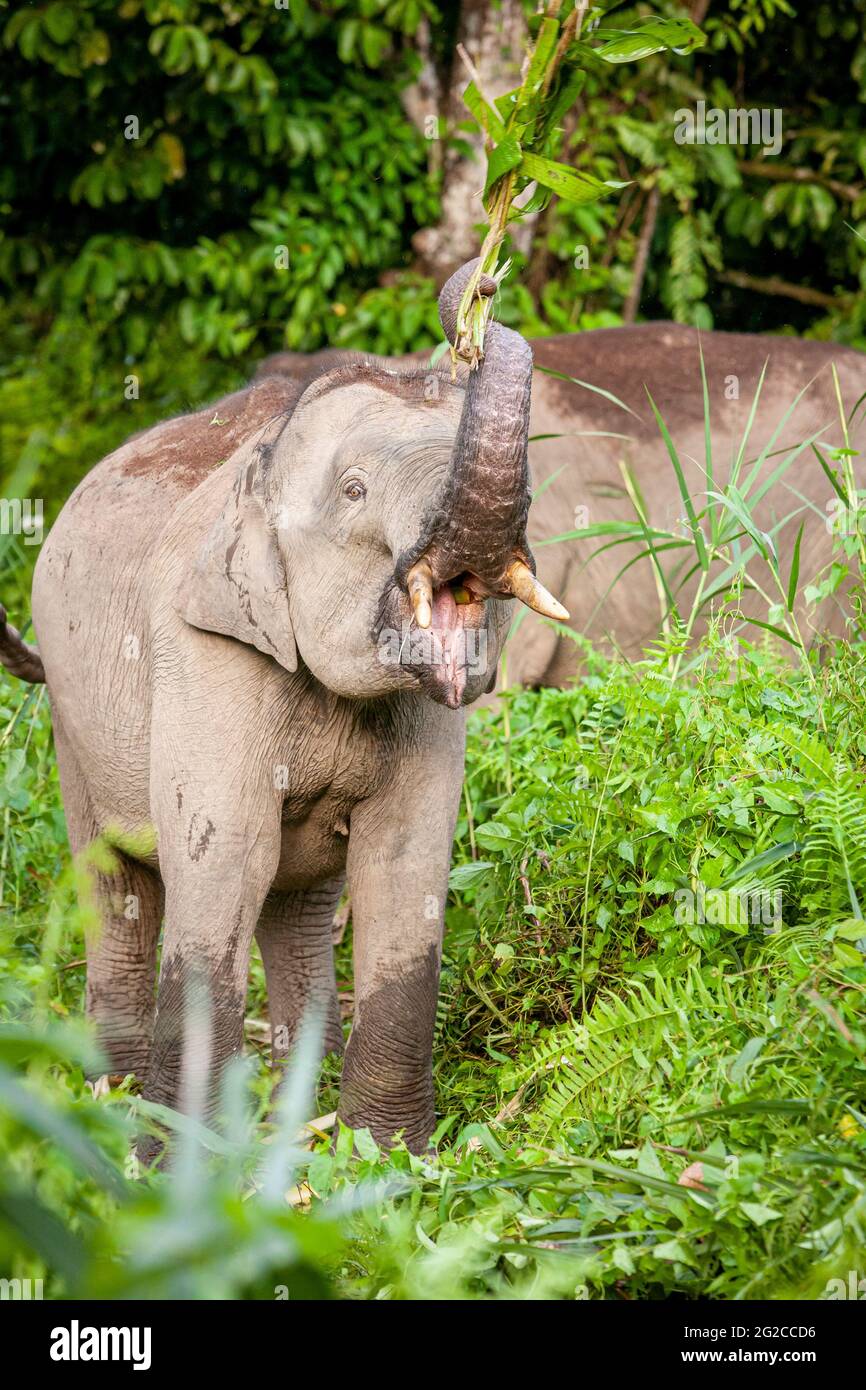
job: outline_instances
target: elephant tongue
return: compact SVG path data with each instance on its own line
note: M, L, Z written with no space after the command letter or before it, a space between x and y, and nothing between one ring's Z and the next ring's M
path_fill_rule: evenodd
M451 588L446 584L434 591L432 610L431 632L433 637L433 662L437 677L445 688L445 697L447 706L454 709L459 707L466 685L467 666L466 635L460 606L456 603Z

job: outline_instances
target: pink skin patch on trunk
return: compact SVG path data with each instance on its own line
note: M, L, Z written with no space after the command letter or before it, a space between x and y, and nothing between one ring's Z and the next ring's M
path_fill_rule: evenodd
M449 708L456 709L460 706L466 685L469 655L467 649L466 617L474 604L457 605L451 588L446 584L434 591L430 632L433 638L435 657L438 667L437 674L444 688L445 702Z

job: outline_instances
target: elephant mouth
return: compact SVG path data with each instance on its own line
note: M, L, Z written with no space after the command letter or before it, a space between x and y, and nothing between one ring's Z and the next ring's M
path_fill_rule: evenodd
M489 681L488 662L495 662L497 651L489 620L488 599L493 595L476 576L465 573L432 589L426 625L418 625L412 605L402 595L398 601L399 630L388 626L380 630L379 647L380 659L390 664L398 664L403 671L413 676L429 698L453 710L478 696Z
M487 620L486 601L490 591L480 592L484 587L480 580L473 582L474 576L463 575L434 589L430 625L427 631L431 651L434 688L429 692L452 710L459 708L465 696L468 678L474 673L485 674L487 670Z

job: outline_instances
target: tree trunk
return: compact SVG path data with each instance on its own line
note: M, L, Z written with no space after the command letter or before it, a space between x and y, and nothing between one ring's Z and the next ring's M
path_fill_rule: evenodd
M630 324L635 322L639 310L644 280L649 260L650 250L658 216L660 197L658 185L654 184L647 197L645 215L639 238L632 276L632 282L623 307L622 315L624 323Z
M458 148L451 143L444 147L442 211L438 225L418 231L412 240L422 272L434 277L438 289L457 267L478 254L481 239L475 227L486 222L481 197L486 167L482 134L457 131L460 124L470 118L461 95L471 79L456 50L440 111L421 112L423 116L439 115L439 138L459 136ZM477 71L484 93L492 99L519 85L527 43L527 28L521 0L462 0L457 40L467 51ZM527 219L517 224L510 235L520 250L528 250L533 228ZM406 108L419 105L413 96Z

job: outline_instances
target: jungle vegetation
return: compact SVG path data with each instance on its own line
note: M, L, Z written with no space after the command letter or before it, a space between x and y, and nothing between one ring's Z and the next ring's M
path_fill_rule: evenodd
M572 690L512 691L495 711L474 714L452 876L435 1059L439 1123L434 1154L382 1153L366 1132L332 1131L339 1069L329 1060L317 1076L305 1049L274 1112L261 962L250 979L246 1056L227 1078L219 1127L149 1110L131 1082L97 1095L84 1079L99 1062L83 1020L83 941L89 922L68 850L44 690L0 680L0 1265L12 1277L44 1278L48 1296L293 1298L816 1298L857 1264L866 1225L866 819L861 538L837 537L836 572L776 575L783 595L834 585L849 562L860 572L847 637L830 648L793 645L767 629L729 637L746 566L735 567L705 637L685 647L686 612L634 667L583 646L584 674ZM454 112L455 46L485 23L530 24L516 0L122 0L0 5L5 85L0 101L0 493L44 499L47 524L86 469L133 431L242 383L267 350L335 345L392 353L438 344L435 298L445 244L480 232L443 223L448 191L479 139L468 111ZM624 189L588 205L553 200L514 242L500 313L529 336L663 317L707 327L803 334L866 348L866 0L805 6L798 0L661 0L654 13L700 24L704 47L615 63L587 58L585 85L565 120L559 160ZM710 106L782 109L783 146L772 159L750 146L677 144L673 114L702 100ZM25 620L35 548L0 534L0 598ZM171 1173L140 1171L130 1147L141 1127L155 1126L178 1152ZM857 458L832 459L833 487L858 505ZM347 1025L351 1008L351 926L336 950ZM601 5L623 31L647 19L647 5Z

